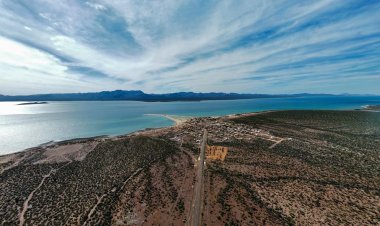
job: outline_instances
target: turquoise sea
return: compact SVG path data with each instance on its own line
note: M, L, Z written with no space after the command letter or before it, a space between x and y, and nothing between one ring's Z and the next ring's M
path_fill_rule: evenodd
M308 109L333 109L340 110L360 108L365 105L380 105L380 96L312 96L314 97L257 99L242 100L207 101L195 102L146 102L124 101L89 101L67 102L51 102L47 104L33 105L16 105L21 102L0 102L0 155L11 153L51 141L57 141L75 138L103 135L120 135L143 129L170 126L174 122L162 117L143 115L146 114L164 114L188 116L218 116L230 114L262 111L267 110Z

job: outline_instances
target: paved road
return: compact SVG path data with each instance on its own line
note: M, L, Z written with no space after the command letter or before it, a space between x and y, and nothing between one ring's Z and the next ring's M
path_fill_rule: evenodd
M204 130L200 153L198 165L197 177L196 180L194 198L192 209L191 221L190 221L192 226L199 226L201 223L201 213L202 205L203 181L204 157L205 159L205 150L207 142L207 130Z

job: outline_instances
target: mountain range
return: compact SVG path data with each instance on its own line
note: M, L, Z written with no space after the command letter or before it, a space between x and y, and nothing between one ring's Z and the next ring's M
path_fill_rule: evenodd
M228 100L243 99L266 98L298 97L316 95L330 95L328 94L310 94L306 93L296 94L248 94L230 93L214 92L206 93L184 92L161 94L147 94L140 90L117 90L113 91L92 92L86 93L68 93L46 94L24 95L17 95L13 96L7 95L0 95L0 101L105 101L118 100L141 101L152 102L159 101L163 102L172 101L191 101L214 100Z

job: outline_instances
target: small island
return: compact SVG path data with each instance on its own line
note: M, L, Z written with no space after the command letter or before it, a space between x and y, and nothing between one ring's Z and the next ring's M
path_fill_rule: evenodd
M16 105L31 105L44 104L48 104L48 102L42 101L39 102L40 101L35 102L30 102L20 103Z

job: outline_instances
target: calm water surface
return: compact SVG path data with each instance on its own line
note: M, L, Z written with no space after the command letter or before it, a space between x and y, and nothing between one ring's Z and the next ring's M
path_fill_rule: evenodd
M156 102L152 103L128 101L91 101L69 102L52 102L40 105L16 105L20 102L0 102L0 155L18 151L51 141L57 141L81 137L88 137L102 135L120 135L147 128L153 128L169 126L173 124L170 120L160 117L143 115L147 114L167 114L189 116L218 116L237 113L253 112L267 110L304 109L335 109L339 110L359 108L364 105L380 105L380 97L366 96L351 97L317 97L283 98L219 101L185 102Z

